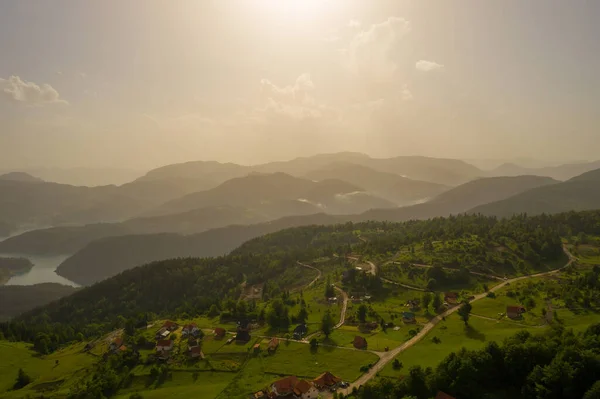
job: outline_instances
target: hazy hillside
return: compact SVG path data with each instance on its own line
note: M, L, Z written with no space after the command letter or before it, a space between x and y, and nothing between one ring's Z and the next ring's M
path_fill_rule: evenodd
M533 187L555 183L552 179L534 176L494 178L481 179L464 184L438 196L432 202L407 207L392 209L376 209L365 212L359 215L343 216L314 215L285 218L268 223L246 226L233 226L210 230L196 235L184 236L168 234L113 237L94 241L65 261L58 269L59 273L70 280L84 284L89 284L145 262L179 256L209 256L222 254L228 252L247 239L288 227L304 225L350 221L379 220L400 221L412 219L422 219L464 212L478 205L510 196ZM350 194L343 197L356 195Z
M532 189L503 200L475 207L469 211L487 215L508 216L521 213L533 214L550 213L556 213L574 210L585 210L598 209L600 205L600 170L595 170L573 178L568 181Z
M360 215L364 219L400 221L412 219L423 219L465 212L474 207L507 198L524 191L537 187L554 184L558 182L548 177L530 176L482 178L461 185L441 194L426 203L391 210L373 210Z
M491 171L487 174L495 176L507 176L530 175L546 176L563 181L579 175L586 172L600 168L600 161L593 162L566 164L557 166L538 168L531 168L523 167L519 165L511 163L506 163Z
M157 215L184 212L194 209L213 206L237 206L249 208L275 201L303 200L320 207L328 213L339 214L350 210L354 212L361 212L371 208L383 206L394 207L393 203L370 195L366 195L359 198L343 198L338 195L365 191L364 189L340 180L328 180L317 182L292 176L281 172L271 174L253 173L247 176L231 179L213 189L190 194L168 202L152 211L148 212L149 215Z
M53 283L44 283L35 285L25 286L12 285L6 286L0 286L0 321L6 320L36 308L47 304L77 291L79 289L74 287Z
M476 178L484 176L484 172L472 165L461 160L436 158L417 156L402 156L388 159L370 159L362 164L377 170L385 172L393 173L416 180L426 181L451 186L461 184Z
M415 202L427 199L449 189L449 187L444 185L411 179L392 173L378 171L367 166L344 162L337 162L310 172L305 176L313 180L336 179L343 180L356 185L362 187L369 192L393 202L399 205L408 205Z
M283 218L276 221L247 226L232 226L216 229L193 235L185 236L174 234L157 234L110 237L94 241L62 263L57 270L58 274L80 284L87 285L104 279L136 266L153 261L177 257L202 257L223 255L250 239L291 227L318 224L332 224L342 220L334 216L322 214Z
M250 208L223 206L207 207L181 213L160 216L133 218L120 223L112 223L92 224L81 226L65 226L34 230L15 236L0 242L0 253L15 253L45 255L72 254L81 249L91 242L100 238L136 234L172 233L187 234L198 233L209 229L236 224L242 225L259 223L293 215L308 215L318 213L323 210L319 207L309 203L295 200L282 200L262 203Z
M23 172L11 172L4 174L0 175L0 180L16 181L25 182L43 182L43 180L39 178Z

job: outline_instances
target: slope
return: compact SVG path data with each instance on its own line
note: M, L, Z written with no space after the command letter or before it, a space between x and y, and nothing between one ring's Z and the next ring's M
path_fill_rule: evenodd
M5 320L49 303L58 299L76 292L79 288L53 283L45 283L26 286L11 285L7 286L0 286L0 321Z
M175 234L160 234L132 235L106 238L94 241L75 254L64 261L57 269L57 274L64 276L82 285L90 284L107 278L126 270L152 261L177 257L202 257L223 255L250 239L291 227L318 224L331 224L344 220L337 217L323 214L307 216L287 217L275 221L247 226L237 225L210 230L202 233L186 236Z
M487 173L493 176L508 176L529 175L548 176L558 180L564 181L586 172L600 168L600 161L595 161L593 162L587 162L566 164L555 166L539 168L531 168L523 167L519 165L511 163L506 163L499 166L495 169Z
M422 181L414 180L391 173L378 171L366 166L362 165L345 162L337 162L310 172L305 176L313 180L336 179L340 179L364 188L367 191L400 205L409 205L415 202L424 200L439 194L449 189L449 187L439 184Z
M536 188L524 192L503 200L475 207L469 211L486 215L509 216L516 214L525 213L534 215L544 213L556 213L574 210L576 211L596 209L600 207L600 168L575 177L565 182Z

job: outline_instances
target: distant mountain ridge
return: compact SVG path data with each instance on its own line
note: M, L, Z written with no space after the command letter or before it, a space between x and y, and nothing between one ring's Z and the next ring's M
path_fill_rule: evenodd
M30 174L23 172L11 172L0 175L0 180L11 181L30 182L43 182L43 180Z
M595 170L600 168L600 161L595 161L591 162L587 162L567 164L538 168L528 168L512 163L506 163L499 166L488 173L488 175L497 176L507 176L530 175L547 176L558 180L565 181L589 171Z
M533 176L526 177L490 178L477 180L451 190L435 198L436 204L427 203L402 208L370 210L361 214L335 216L323 214L289 217L262 224L245 226L230 226L206 231L202 233L188 236L165 234L113 237L92 241L85 247L60 265L57 272L70 280L83 284L89 284L145 262L181 256L209 256L225 254L246 240L285 228L313 224L343 223L349 221L383 220L396 221L415 219L423 219L463 212L481 201L490 201L496 198L505 198L517 192L542 185L556 183L552 179ZM498 184L501 189L493 190L489 188Z
M410 179L393 173L378 171L367 166L345 162L336 162L310 172L305 176L313 180L334 179L338 179L343 180L361 187L374 194L400 205L407 205L426 200L451 188L445 185Z
M563 182L531 189L502 200L475 207L469 212L506 217L516 214L526 213L533 215L544 213L558 213L572 210L576 211L589 210L600 208L600 168L580 175Z

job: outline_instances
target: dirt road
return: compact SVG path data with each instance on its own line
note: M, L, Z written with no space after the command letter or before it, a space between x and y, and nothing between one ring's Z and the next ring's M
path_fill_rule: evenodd
M311 287L313 285L321 278L322 274L321 270L313 266L306 264L300 263L302 262L297 261L297 264L314 270L317 271L318 275L305 287L307 288Z
M383 353L379 362L374 365L369 371L360 377L347 388L339 391L347 394L351 392L354 387L360 387L370 380L400 353L410 348L421 340L444 318L449 316L460 308L460 306L455 306L430 320L422 329L420 332L408 341L391 351ZM491 292L497 291L509 284L526 279L559 273L563 269L569 266L576 258L568 251L566 247L563 247L564 252L568 255L569 260L566 265L559 269L541 273L509 279L497 285L489 290ZM487 296L487 292L475 296L470 302L475 302ZM323 398L329 398L333 395L329 393L324 393Z

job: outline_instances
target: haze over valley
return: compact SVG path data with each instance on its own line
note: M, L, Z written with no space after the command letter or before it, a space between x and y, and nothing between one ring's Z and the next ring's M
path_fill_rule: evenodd
M600 398L600 72L600 2L545 0L487 2L472 0L178 0L0 1L0 399L36 399L595 399Z

